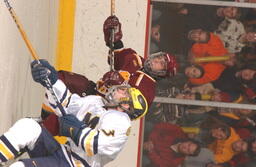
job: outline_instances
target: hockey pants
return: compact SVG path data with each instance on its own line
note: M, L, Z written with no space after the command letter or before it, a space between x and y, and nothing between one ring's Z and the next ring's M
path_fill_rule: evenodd
M46 129L41 127L37 122L32 119L28 118L23 118L18 121L5 133L0 137L0 162L4 162L17 157L22 149L26 149L30 157L31 158L19 160L25 164L25 167L70 167L61 148L61 146L52 136Z

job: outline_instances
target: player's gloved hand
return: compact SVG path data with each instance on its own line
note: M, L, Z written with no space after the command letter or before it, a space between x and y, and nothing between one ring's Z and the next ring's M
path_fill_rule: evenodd
M35 60L31 62L31 70L32 76L34 81L39 83L45 87L47 87L46 81L47 77L51 83L51 84L55 84L58 78L57 72L54 67L50 65L48 61L43 59L40 59L38 63L38 60Z
M113 42L115 43L121 40L123 35L122 32L121 27L121 23L120 23L118 18L115 16L109 16L104 22L103 26L104 38L107 46L110 46L111 38L112 38L111 35L112 30L114 30L114 37Z
M85 123L77 119L74 115L69 114L61 117L59 117L59 130L60 130L59 134L62 136L70 137L76 144L77 145L79 144L79 140L82 130L83 129L88 126Z

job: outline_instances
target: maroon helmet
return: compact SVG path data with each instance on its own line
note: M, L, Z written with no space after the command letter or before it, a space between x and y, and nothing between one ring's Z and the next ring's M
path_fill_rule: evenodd
M98 92L104 95L107 92L108 88L109 88L115 85L122 85L126 84L128 79L129 79L130 75L128 72L124 71L109 71L104 74L102 79L97 82L97 88Z
M146 60L144 64L144 68L147 73L154 77L164 77L173 76L176 74L178 66L178 64L175 56L164 52L156 52L158 53L151 54ZM152 67L153 61L156 59L158 59L160 63L161 60L162 66L164 66L164 69L160 70L153 70Z

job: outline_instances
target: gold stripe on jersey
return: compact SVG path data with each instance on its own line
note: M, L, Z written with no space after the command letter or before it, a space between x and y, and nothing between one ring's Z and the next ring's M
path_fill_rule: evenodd
M75 166L78 167L83 167L83 165L79 160L75 160Z
M14 157L14 155L8 147L1 141L0 144L0 151L5 158L8 159L13 159Z
M121 49L116 49L115 48L114 53L118 53L126 49L127 48L119 48Z
M135 86L139 86L140 83L144 75L145 74L141 73L136 81Z
M69 105L70 97L72 95L70 91L68 91L68 92L63 102L62 101L62 106L68 107L67 106L68 103Z
M142 68L143 64L142 66L142 61L140 56L138 54L134 54L138 62L140 67Z
M84 146L86 152L88 156L93 156L94 155L93 150L93 141L92 141L96 133L95 129L94 131L93 129L88 135L86 138L85 144L85 148Z
M149 75L141 71L136 71L139 73L145 75L154 82L156 82L156 80Z
M139 86L141 81L142 81L143 77L146 76L148 76L146 77L150 79L154 82L156 82L154 78L153 78L147 74L141 71L137 71L139 74L140 72L140 74L137 80L136 81L135 86Z
M47 105L43 103L42 106L43 109L48 112L54 112L54 110L50 107Z

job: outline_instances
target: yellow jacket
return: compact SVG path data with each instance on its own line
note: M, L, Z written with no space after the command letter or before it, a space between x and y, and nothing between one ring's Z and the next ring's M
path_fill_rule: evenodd
M237 153L233 151L232 147L232 143L240 139L239 135L237 134L233 128L231 128L231 134L229 138L225 140L216 140L211 144L207 147L210 149L214 152L215 162L218 163L223 163L228 161Z

